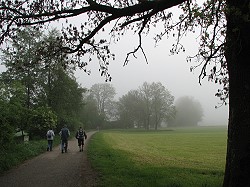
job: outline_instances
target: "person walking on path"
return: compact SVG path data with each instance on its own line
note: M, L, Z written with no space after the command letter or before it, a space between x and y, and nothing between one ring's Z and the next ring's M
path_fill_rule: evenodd
M61 151L63 154L65 150L65 154L67 152L68 144L68 139L70 135L70 132L66 125L64 125L64 126L59 133L61 137Z
M48 143L47 151L52 151L53 144L53 140L55 135L53 130L52 129L51 127L47 132L46 135Z
M79 151L82 152L83 150L84 143L84 139L87 139L87 135L85 131L81 126L78 131L77 131L75 136L78 141Z

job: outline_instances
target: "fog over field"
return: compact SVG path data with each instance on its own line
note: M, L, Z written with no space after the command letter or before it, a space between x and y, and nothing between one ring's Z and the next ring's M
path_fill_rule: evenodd
M187 62L185 57L194 55L198 48L197 42L194 35L184 39L185 53L182 52L177 55L171 55L170 52L171 45L175 42L171 39L165 39L159 43L156 48L153 39L153 35L144 37L142 41L142 45L148 61L148 65L141 51L136 53L136 58L130 56L128 65L123 66L127 53L132 51L137 47L138 41L138 37L135 35L129 35L124 37L118 42L116 44L112 44L112 52L116 54L116 59L110 62L109 71L112 77L112 81L110 83L115 87L117 94L116 99L117 99L131 90L136 89L144 83L145 81L150 83L155 82L161 82L171 93L175 98L175 100L183 96L192 96L194 99L199 101L203 107L204 113L203 121L198 124L203 125L227 125L228 117L228 106L222 106L216 109L215 106L220 106L220 99L214 95L218 89L222 88L220 85L213 82L209 82L207 77L202 80L200 85L198 79L201 67L197 68L194 72L190 72L190 67L197 65L195 62ZM105 83L105 78L100 76L98 60L94 59L88 66L88 69L91 70L91 75L88 75L82 71L77 71L75 75L79 83L84 87L89 88L96 83Z

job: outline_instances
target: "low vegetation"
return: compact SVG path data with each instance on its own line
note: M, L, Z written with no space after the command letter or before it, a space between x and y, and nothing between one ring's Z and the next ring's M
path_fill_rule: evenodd
M0 173L2 173L22 163L26 160L36 156L46 151L47 145L47 140L46 139L42 140L30 141L26 143L13 143L6 146L5 149L0 149ZM56 137L54 141L54 145L58 145L60 141L59 138L60 137Z
M200 128L178 129L174 130L156 131L102 131L95 134L88 148L88 154L95 169L99 170L101 178L99 186L137 186L192 187L211 187L222 186L224 172L226 149L226 128L219 128L204 127Z

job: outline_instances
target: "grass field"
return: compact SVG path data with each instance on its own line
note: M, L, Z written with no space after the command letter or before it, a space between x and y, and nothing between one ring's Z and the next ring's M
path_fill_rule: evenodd
M199 128L195 128L155 131L118 131L102 131L95 134L88 148L88 154L95 169L100 172L101 178L99 186L119 186L124 187L128 186L159 187L217 187L222 186L225 162L226 148L226 128L219 127L203 127Z

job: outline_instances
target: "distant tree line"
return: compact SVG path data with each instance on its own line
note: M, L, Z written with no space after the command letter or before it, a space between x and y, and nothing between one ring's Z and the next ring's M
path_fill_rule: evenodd
M179 127L196 126L202 120L203 110L199 102L192 97L185 96L180 98L174 103L174 96L171 95L170 91L165 88L160 82L152 83L144 82L137 90L131 90L116 101L114 98L116 94L115 89L110 83L104 83L94 84L89 91L85 93L86 97L85 101L86 103L84 110L84 123L88 125L88 127L101 128L142 128L146 130L152 129L156 130L163 126Z

